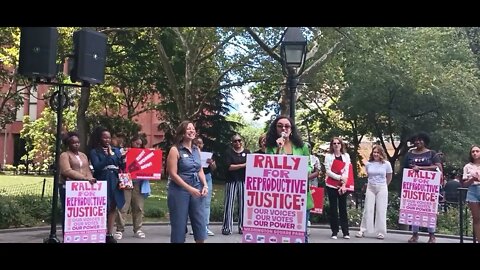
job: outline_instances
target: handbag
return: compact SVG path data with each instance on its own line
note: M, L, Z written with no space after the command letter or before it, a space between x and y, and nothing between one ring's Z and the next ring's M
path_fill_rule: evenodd
M119 173L118 175L119 179L118 188L121 190L129 190L133 189L133 182L131 178L130 173Z

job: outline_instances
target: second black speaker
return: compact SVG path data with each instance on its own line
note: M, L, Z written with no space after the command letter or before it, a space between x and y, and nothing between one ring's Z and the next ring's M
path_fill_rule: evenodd
M70 75L73 82L87 82L91 84L96 84L103 83L105 71L107 38L105 34L88 29L83 29L73 33L74 49L74 56L73 67Z

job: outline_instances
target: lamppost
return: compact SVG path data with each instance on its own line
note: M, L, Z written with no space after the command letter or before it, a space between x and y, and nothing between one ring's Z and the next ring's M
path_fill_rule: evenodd
M287 84L290 94L290 117L294 123L295 121L295 113L296 91L298 83L298 77L303 73L305 65L307 41L303 35L300 27L288 27L285 31L281 46L282 70L287 79Z

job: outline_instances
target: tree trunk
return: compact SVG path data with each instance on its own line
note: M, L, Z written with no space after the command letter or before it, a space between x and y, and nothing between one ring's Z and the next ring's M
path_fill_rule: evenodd
M87 148L88 128L86 117L86 112L88 108L89 104L90 88L88 87L82 87L81 89L81 93L78 110L77 115L77 128L80 138L79 136L80 144L80 151L83 152L88 155L87 151L86 153Z

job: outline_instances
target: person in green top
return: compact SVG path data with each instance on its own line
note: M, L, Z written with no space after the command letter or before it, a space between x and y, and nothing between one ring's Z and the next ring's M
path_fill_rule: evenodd
M300 136L296 127L292 120L286 116L278 116L271 124L266 136L266 154L276 154L297 155L301 155L309 157L310 153L307 144L305 144ZM307 200L307 212L306 217L308 222L310 210L313 208L313 200L308 189ZM310 162L308 164L308 173L310 174L312 170ZM308 240L307 231L305 231L305 241L307 244Z

